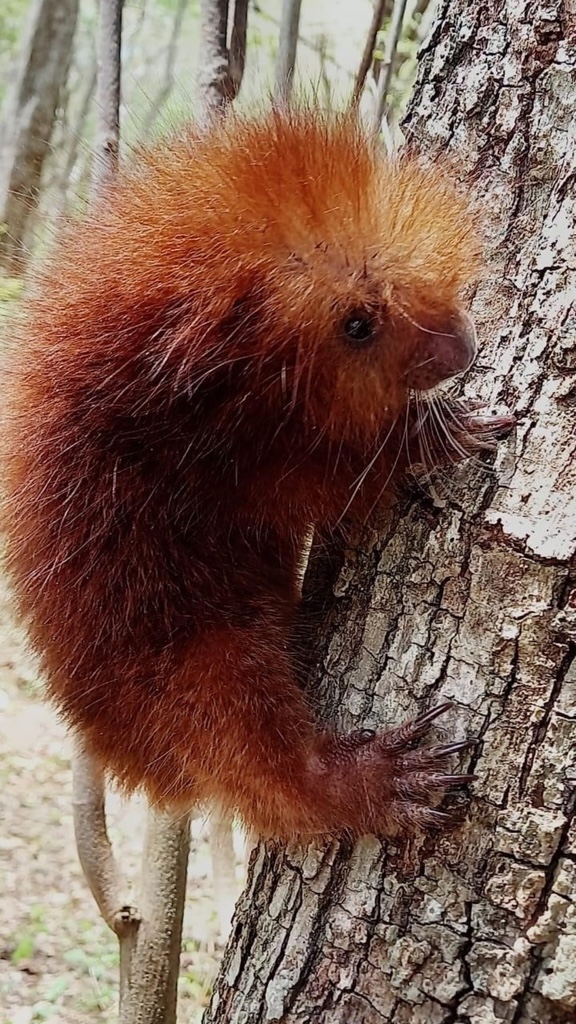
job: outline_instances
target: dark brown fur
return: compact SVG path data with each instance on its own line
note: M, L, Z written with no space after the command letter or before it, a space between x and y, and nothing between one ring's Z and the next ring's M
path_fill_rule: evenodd
M71 224L36 288L7 368L4 460L8 495L5 512L8 566L33 645L41 655L50 695L102 763L128 788L144 785L153 800L181 805L212 797L234 807L255 830L274 835L398 830L438 821L430 806L452 779L440 775L450 749L406 751L426 730L428 719L379 736L331 737L320 732L294 677L288 640L299 593L298 568L309 527L333 528L345 514L364 516L389 493L419 444L408 392L451 375L463 354L461 293L478 272L478 246L467 204L442 174L410 160L390 164L350 119L307 113L231 119L211 132L193 131L142 155L80 224ZM350 343L344 324L359 311L369 317L373 337L368 345ZM482 421L459 411L453 437L466 428L482 433Z

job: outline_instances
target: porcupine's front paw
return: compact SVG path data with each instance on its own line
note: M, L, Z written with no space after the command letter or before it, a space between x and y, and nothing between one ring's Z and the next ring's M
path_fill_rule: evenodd
M425 747L414 746L427 732L432 722L452 706L446 703L396 728L380 733L361 731L345 736L336 736L327 742L317 765L317 772L327 800L335 809L335 816L340 819L338 826L355 835L370 833L392 836L448 828L455 824L455 817L437 808L448 789L474 781L475 775L446 773L447 763L453 754L475 745L476 740L465 740Z
M429 469L461 461L483 450L495 449L498 443L510 433L516 424L516 418L512 413L500 414L493 412L484 402L468 399L437 398L433 401L422 402L414 408L409 433L409 447L412 464L419 463Z

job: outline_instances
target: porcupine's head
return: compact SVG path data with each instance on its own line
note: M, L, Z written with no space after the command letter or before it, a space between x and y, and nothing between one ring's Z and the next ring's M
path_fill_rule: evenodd
M58 347L59 339L78 337L80 370L90 358L102 363L102 399L126 413L156 403L184 395L203 418L226 407L236 425L248 409L256 423L297 422L334 440L368 441L405 410L411 389L425 390L467 368L475 352L474 330L463 306L463 291L479 270L479 245L468 203L442 171L407 157L392 162L350 115L327 115L306 109L247 117L233 113L209 128L189 130L140 154L80 227L72 227L42 293L50 304L49 318L40 310L38 333Z
M375 140L368 137L349 116L326 116L306 112L274 113L258 121L229 120L219 144L227 165L220 168L222 258L246 274L247 287L236 303L235 348L250 350L250 331L258 336L258 371L275 401L291 407L331 438L369 439L406 407L410 389L426 390L468 368L475 354L475 332L464 306L463 290L475 279L479 268L479 242L469 204L443 172L411 158L390 161Z

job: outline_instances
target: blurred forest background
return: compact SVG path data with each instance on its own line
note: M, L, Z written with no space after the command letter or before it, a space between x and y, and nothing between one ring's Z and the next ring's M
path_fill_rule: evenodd
M27 256L42 250L57 219L75 209L86 198L89 186L96 119L96 54L97 0L3 0L0 17L0 269L5 277L19 277L27 268ZM393 75L386 98L387 123L397 125L409 95L418 46L428 30L435 9L432 0L339 0L303 0L300 11L294 93L333 107L345 104L362 85L362 107L367 112L374 104L380 72L387 60L387 33L399 12L402 16L402 32L395 49ZM122 146L125 153L198 112L198 78L202 76L202 41L200 0L139 0L124 7L122 114ZM237 103L244 107L264 102L274 91L283 0L251 0L248 5L246 64ZM364 53L376 11L381 26L365 60ZM31 152L22 160L23 135L29 130L35 134ZM3 294L14 291L4 281Z
M9 597L0 588L0 1024L112 1022L117 1016L118 944L101 918L84 881L74 846L69 741L51 710L41 703L41 686L10 616ZM88 197L96 126L96 0L0 0L0 344L34 261L45 256L60 220L81 210ZM364 117L380 120L378 82L386 75L385 96L380 88L385 138L395 143L402 134L399 127L415 76L417 50L431 29L435 0L301 0L293 92L327 106L343 106L356 94ZM198 81L203 71L203 42L200 0L131 0L124 7L122 118L122 158L129 158L130 151L200 112ZM223 847L217 845L218 822L212 824L212 844L205 821L194 821L179 994L181 1021L200 1021L220 955L234 901L244 878L243 836L222 830ZM237 104L244 106L266 103L277 87L283 0L251 0L248 6L246 64ZM111 835L127 875L137 877L145 807L138 799L127 805L111 795L108 818Z

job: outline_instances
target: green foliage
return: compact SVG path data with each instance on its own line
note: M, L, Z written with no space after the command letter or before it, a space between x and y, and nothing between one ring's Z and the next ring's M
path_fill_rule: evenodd
M29 6L29 0L3 0L0 4L0 104L2 101L10 74L13 61L18 51Z
M4 0L0 9L0 52L4 54L6 48L13 49L20 35L29 4L29 0Z
M74 970L75 975L83 974L90 979L90 985L86 986L80 1001L80 1008L89 1013L104 1011L114 1004L117 994L117 979L119 958L117 944L102 945L100 932L95 929L92 922L81 921L80 925L84 940L91 945L85 947L79 946L64 953L64 959Z
M23 287L23 282L17 279L4 277L0 273L0 328L7 319L17 300L21 295ZM0 351L3 343L2 336L0 333Z
M19 297L22 291L23 284L20 279L4 277L0 276L0 303L10 303ZM2 312L0 308L0 316Z
M11 953L11 961L16 965L31 958L35 950L37 937L46 931L45 918L45 908L38 904L31 907L27 927L21 932L14 936L14 947Z
M35 937L29 932L25 932L17 938L16 944L11 954L11 961L16 965L25 960L29 960L35 949Z

